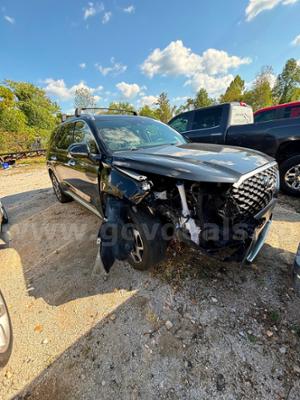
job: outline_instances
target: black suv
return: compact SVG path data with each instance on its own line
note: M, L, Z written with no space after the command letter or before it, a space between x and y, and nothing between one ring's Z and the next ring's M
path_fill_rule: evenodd
M168 243L175 237L223 260L252 261L262 246L270 224L279 182L277 164L273 159L259 152L242 148L209 144L188 143L185 138L170 127L156 120L135 115L118 115L89 113L89 109L77 109L74 116L67 119L55 130L51 138L47 156L47 163L55 194L61 203L75 199L104 220L99 232L100 252L104 267L108 271L115 259L128 260L136 269L146 269L164 258Z
M8 361L10 357L12 349L13 338L12 333L12 328L9 314L7 306L3 296L0 289L0 368L4 366ZM3 231L3 225L8 223L8 217L3 205L0 199L0 240L5 239L5 234ZM0 249L2 246L0 244Z

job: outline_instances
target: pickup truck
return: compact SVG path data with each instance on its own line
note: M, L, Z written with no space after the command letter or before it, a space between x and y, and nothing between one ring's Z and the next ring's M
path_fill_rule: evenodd
M257 123L254 122L252 108L244 103L225 103L219 105L207 107L185 112L178 115L169 121L169 125L180 133L185 137L192 142L210 143L243 147L254 149L267 154L277 160L280 170L280 185L282 190L291 195L300 196L300 118L286 119L281 119Z

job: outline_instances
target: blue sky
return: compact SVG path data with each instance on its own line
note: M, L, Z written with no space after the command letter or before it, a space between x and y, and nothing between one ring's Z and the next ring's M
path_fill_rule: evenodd
M249 84L264 65L272 65L275 73L280 72L286 59L293 57L300 61L300 0L140 0L107 0L90 2L83 0L25 0L0 0L0 80L7 79L29 81L46 89L47 93L61 105L64 111L69 111L73 106L74 91L79 86L90 87L99 105L105 106L111 101L129 101L136 106L151 104L159 93L166 90L174 105L183 102L184 98L192 96L201 87L205 87L212 96L219 96L238 72Z

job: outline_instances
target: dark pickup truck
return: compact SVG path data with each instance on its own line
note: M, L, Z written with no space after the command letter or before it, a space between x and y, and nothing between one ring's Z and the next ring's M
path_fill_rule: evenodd
M199 142L221 144L250 148L263 152L275 158L279 165L280 171L281 189L287 193L300 197L300 118L278 120L256 123L253 122L253 115L252 108L243 103L226 103L218 105L194 110L182 113L174 117L168 124L193 142Z

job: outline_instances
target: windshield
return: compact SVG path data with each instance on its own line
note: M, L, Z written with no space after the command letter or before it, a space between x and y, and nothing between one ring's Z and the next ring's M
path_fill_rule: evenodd
M113 152L123 150L133 150L141 148L170 144L183 144L187 142L180 134L168 126L158 121L145 118L131 117L116 117L118 118L103 119L99 119L95 121L98 131L106 146Z

